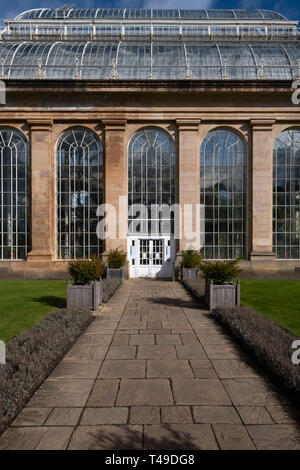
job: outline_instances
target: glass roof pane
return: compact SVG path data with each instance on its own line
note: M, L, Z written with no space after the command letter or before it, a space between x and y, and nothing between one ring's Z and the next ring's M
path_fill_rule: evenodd
M240 9L235 9L234 12L237 19L262 19L263 17L263 15L259 12L261 11L255 10Z
M297 66L300 60L300 49L297 43L286 43L282 44L283 49L285 50L289 57L292 64Z
M220 18L224 19L227 18L231 19L235 18L234 14L232 10L216 9L209 9L211 10L207 10L208 18L213 18L217 19Z
M61 18L65 17L72 18L145 18L151 18L151 9L116 9L76 8L63 8L61 9L37 9L20 14L17 18L21 19L40 18ZM152 18L181 18L208 19L232 19L236 18L245 19L266 19L286 21L285 17L279 13L267 10L249 10L245 9L237 10L224 9L192 10L162 9L152 9Z
M41 67L45 78L60 79L88 78L93 79L113 78L144 79L182 79L186 78L205 79L209 80L226 78L239 79L255 79L262 78L259 74L263 71L263 78L289 80L293 78L292 73L296 74L300 57L300 43L296 42L254 41L249 42L196 41L180 41L176 42L158 41L104 41L99 42L84 41L32 42L0 42L0 60L4 60L3 64L5 76L9 78L26 78L31 79L38 78L38 74Z
M207 19L207 15L206 10L179 10L180 18L191 18L200 19L202 18Z

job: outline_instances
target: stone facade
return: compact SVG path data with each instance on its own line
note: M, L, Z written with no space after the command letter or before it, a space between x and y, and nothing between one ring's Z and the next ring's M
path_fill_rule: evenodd
M43 80L21 82L7 81L7 105L1 105L0 126L13 126L22 131L31 144L31 249L25 261L6 260L0 261L1 278L66 278L67 261L56 260L55 209L55 149L57 140L63 131L72 126L85 126L93 130L99 137L104 147L105 161L105 202L117 207L120 196L126 204L127 190L127 149L129 141L134 132L146 126L156 126L168 132L174 140L176 148L177 170L177 181L176 194L177 202L191 204L192 209L199 203L200 191L200 146L203 138L210 130L220 127L233 128L244 137L248 152L248 257L242 263L245 270L251 273L272 273L293 272L300 261L276 260L272 250L272 150L275 139L281 131L296 126L300 126L300 108L292 104L290 83L278 81L240 82L224 81L220 83L189 82L143 81L128 82L120 80L103 82L73 81L60 82ZM199 238L197 232L193 240L180 239L175 250L185 249L192 243L195 248L199 248ZM126 250L126 241L107 237L105 250L121 246ZM117 213L118 228L127 227L127 212Z

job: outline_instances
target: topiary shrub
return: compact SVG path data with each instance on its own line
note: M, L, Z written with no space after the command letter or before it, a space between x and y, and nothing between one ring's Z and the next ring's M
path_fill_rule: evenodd
M192 249L183 250L181 254L182 258L181 263L181 267L190 269L191 268L195 268L199 267L202 260L202 255L197 251Z
M110 249L107 260L108 267L112 269L118 269L125 265L127 257L126 254L123 249L119 249L118 248L114 249Z
M238 265L239 259L234 260L230 260L220 261L215 262L213 261L201 261L199 268L202 272L206 281L211 283L211 281L215 284L223 284L235 280L242 271L242 270Z
M105 267L101 259L97 255L92 255L91 260L82 259L76 260L69 262L68 270L70 274L74 280L76 284L81 285L85 285L95 280L99 279L103 275L105 271Z

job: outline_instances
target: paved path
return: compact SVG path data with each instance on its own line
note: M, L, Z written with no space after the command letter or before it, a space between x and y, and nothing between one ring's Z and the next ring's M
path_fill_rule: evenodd
M199 308L179 283L146 280L124 282L108 304L100 309L96 318L50 376L40 387L9 429L0 437L0 449L190 449L300 449L300 433L296 423L294 411L289 407L285 398L275 390L207 313Z

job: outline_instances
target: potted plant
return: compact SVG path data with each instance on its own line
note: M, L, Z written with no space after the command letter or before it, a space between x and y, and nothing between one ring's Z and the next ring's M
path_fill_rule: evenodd
M124 266L126 262L127 257L126 254L123 249L115 248L117 249L111 249L108 254L107 259L107 279L119 279L124 280Z
M71 308L78 307L76 308L94 309L102 303L102 285L101 276L105 273L105 268L100 258L93 254L90 260L80 259L69 262L68 270L74 281L73 285L68 282L67 289L67 308Z
M204 276L206 282L205 287L205 302L208 308L211 310L217 306L225 306L232 307L240 305L240 286L239 281L233 282L242 271L238 265L239 259L234 260L215 261L201 261L200 268Z
M182 279L196 278L198 276L198 272L200 264L202 259L202 255L197 251L193 249L188 249L181 252L181 264L180 262Z

